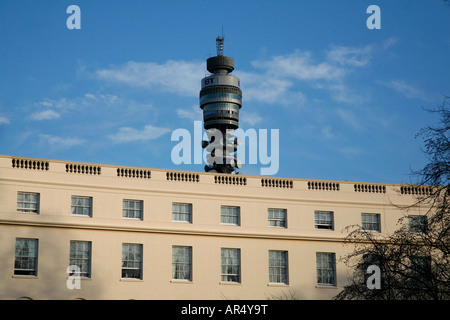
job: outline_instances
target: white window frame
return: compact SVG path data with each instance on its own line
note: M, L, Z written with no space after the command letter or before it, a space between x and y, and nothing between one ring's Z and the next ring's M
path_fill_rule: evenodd
M232 283L241 283L241 250L238 248L221 248L221 282Z
M22 213L26 213L39 214L40 204L40 194L35 192L27 192L19 191L17 194L17 211ZM31 196L35 197L35 199L26 199L28 195L29 196L28 198ZM19 199L19 198L23 198L23 199Z
M269 264L269 284L278 284L287 285L289 284L288 251L284 250L268 250Z
M191 203L187 203L173 202L172 205L172 221L177 222L181 222L192 223L192 215L193 207Z
M240 207L238 206L221 206L221 224L228 225L233 225L240 226Z
M71 196L71 215L75 216L79 216L92 217L93 215L93 198L89 196L82 196L74 195L76 196ZM89 199L89 204L87 205L83 204L81 205L75 204L74 206L73 201L75 199L85 199L83 200ZM82 209L88 208L88 214L80 213L74 213L74 208L77 209L81 208Z
M287 210L285 209L279 209L272 208L268 209L268 226L270 227L287 228Z
M316 252L316 261L317 283L318 286L327 286L336 287L336 262L335 253L331 252ZM332 281L324 281L330 279Z
M121 279L134 279L143 280L143 245L136 243L122 243L122 258ZM138 270L138 277L124 276L124 271L128 270ZM129 250L129 248L133 248L133 250Z
M122 206L122 217L125 219L139 220L143 220L143 200L125 199L123 199ZM136 204L138 204L139 202L140 208L136 208ZM128 216L131 211L132 215L133 216ZM134 204L130 207L129 204Z
M172 280L178 281L182 281L191 282L192 280L192 246L188 246L174 245L172 248Z
M14 270L14 276L28 276L37 277L38 271L38 256L39 240L30 238L16 238L15 247ZM21 241L25 242L26 241L33 244L33 247L26 251L21 250L18 246ZM26 265L31 265L31 267L27 268L22 267ZM18 263L20 267L17 267Z
M75 265L78 266L80 271L78 275L82 278L91 278L91 265L92 249L92 245L91 241L85 241L71 240L70 245L69 266Z
M369 232L381 232L381 215L378 213L362 213L361 216L361 224L364 231ZM376 221L364 221L363 217L371 217L371 218L375 217L376 219ZM373 226L375 226L378 228L373 228ZM366 227L370 226L370 228L368 228Z
M318 210L314 212L314 220L315 228L321 230L334 230L334 212L332 211L322 211ZM324 216L328 216L331 218L329 219L323 219Z
M408 231L411 233L423 234L427 234L428 232L428 220L426 215L409 215L408 218Z

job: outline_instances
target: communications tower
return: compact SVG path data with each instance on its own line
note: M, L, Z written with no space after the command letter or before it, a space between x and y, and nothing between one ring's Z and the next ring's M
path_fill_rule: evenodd
M234 70L234 58L223 56L224 38L223 36L216 39L217 56L211 57L207 59L207 69L211 74L202 79L201 84L201 90L199 95L200 101L200 107L203 111L204 128L208 137L208 141L202 141L202 147L207 149L207 164L204 171L209 171L221 173L237 173L236 169L240 167L236 152L238 143L238 139L234 137L233 131L239 127L239 111L242 106L242 92L240 88L240 79L229 74Z

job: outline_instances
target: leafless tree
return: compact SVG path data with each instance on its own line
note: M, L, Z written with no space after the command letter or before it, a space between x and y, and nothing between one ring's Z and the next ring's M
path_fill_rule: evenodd
M439 114L440 119L437 125L424 128L418 134L424 141L424 147L423 151L429 161L422 169L412 172L412 176L417 180L416 185L427 191L417 197L415 202L411 207L402 208L404 215L399 221L399 228L390 235L383 236L378 233L368 232L357 226L348 227L349 234L346 238L346 242L355 246L355 250L343 259L348 266L355 270L349 284L334 298L338 300L351 299L399 299L404 300L415 299L419 300L432 299L438 300L445 299L450 299L450 102L450 97L445 97L443 103L438 108L428 111ZM372 281L371 274L366 272L369 265L379 266L381 273L380 289L375 288L369 289L368 282ZM410 209L418 210L424 212L423 216L413 217L408 215Z

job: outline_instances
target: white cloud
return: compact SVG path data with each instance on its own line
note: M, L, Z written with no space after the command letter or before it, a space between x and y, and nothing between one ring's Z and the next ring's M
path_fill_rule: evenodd
M159 64L151 62L138 62L130 61L123 65L119 66L114 66L108 69L97 70L95 74L98 78L106 81L120 83L135 87L143 87L153 89L157 89L182 95L197 96L200 89L200 79L204 78L205 62L190 62L169 60L163 64Z
M10 122L11 121L7 118L3 116L0 116L0 125L5 124L9 124Z
M291 54L273 57L270 61L255 61L251 64L256 68L265 70L269 76L283 77L293 78L299 80L328 80L337 79L343 76L346 70L331 64L327 61L316 63L313 60L310 52L302 52L298 50Z
M336 111L338 115L341 119L344 122L355 129L360 129L361 127L361 125L358 119L355 115L354 113L349 110L345 110L341 108L338 108Z
M240 121L243 125L254 126L260 123L264 120L259 114L255 113L248 112L244 112L240 114Z
M129 127L123 127L119 128L119 132L108 137L114 141L114 142L119 143L137 141L145 141L152 140L156 139L170 131L170 129L168 128L152 126L153 125L147 125L141 130Z
M378 81L378 83L392 89L405 96L406 98L411 99L430 100L430 96L429 98L423 89L422 91L422 89L409 84L402 80L391 80L389 81Z
M46 134L41 134L39 135L41 143L45 143L50 145L52 147L60 149L65 149L78 145L82 144L86 141L78 138L63 138Z
M175 110L178 116L178 117L191 120L194 121L202 121L203 117L202 109L200 109L199 105L195 105L190 109L182 109L180 108Z
M60 114L54 111L49 109L49 110L40 111L40 112L33 113L30 117L33 120L47 120L56 119L60 117Z
M327 59L331 62L335 62L342 66L346 66L361 67L367 65L371 58L374 47L370 45L362 47L333 46L327 53Z

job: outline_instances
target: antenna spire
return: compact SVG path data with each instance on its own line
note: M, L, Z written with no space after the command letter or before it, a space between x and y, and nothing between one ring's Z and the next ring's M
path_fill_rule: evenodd
M217 55L219 56L223 56L224 43L224 39L223 32L222 30L222 36L218 36L216 39L216 43Z

